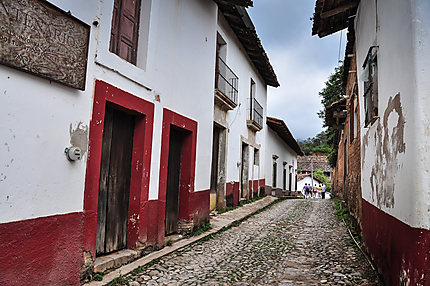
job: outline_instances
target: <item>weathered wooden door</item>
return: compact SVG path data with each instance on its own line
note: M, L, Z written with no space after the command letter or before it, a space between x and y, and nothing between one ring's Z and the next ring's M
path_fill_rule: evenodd
M130 185L131 163L133 143L134 125L134 117L124 112L115 109L107 104L106 109L103 136L101 166L99 186L98 209L97 232L97 242L96 244L97 254L103 254L119 250L126 247Z
M179 200L180 185L181 163L181 159L183 138L183 134L175 128L171 128L170 132L168 165L167 176L166 202L165 219L165 235L171 234L177 232L178 226Z

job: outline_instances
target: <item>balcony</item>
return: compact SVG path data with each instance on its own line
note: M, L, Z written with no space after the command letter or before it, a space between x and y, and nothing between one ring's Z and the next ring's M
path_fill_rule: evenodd
M263 127L263 108L258 102L255 98L250 98L249 101L248 117L247 122L247 126L254 131L260 131Z
M222 109L227 110L232 110L237 106L238 102L238 81L239 79L219 56L217 59L216 71L215 86L215 103L219 105Z

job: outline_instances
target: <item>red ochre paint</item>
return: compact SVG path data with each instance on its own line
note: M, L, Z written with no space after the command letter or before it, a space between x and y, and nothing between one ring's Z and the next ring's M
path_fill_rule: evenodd
M409 285L430 285L430 231L426 229L413 228L381 210L362 198L362 218L363 238L367 248L377 265L379 272L383 274L385 285L407 285L400 283L409 281Z
M82 250L83 238L83 212L75 212L67 214L51 216L0 224L0 285L80 285L80 271L83 264L83 254Z

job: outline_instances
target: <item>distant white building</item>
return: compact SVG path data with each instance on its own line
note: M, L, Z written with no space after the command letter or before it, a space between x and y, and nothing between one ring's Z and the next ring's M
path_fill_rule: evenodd
M325 186L324 182L320 181L318 178L314 177L312 178L311 174L298 174L297 177L297 190L303 193L303 188L305 185L306 184L309 186Z
M267 117L266 123L267 127L266 147L265 168L265 175L266 179L265 184L265 190L266 194L272 194L278 196L291 195L297 191L296 181L297 163L297 155L303 155L302 151L283 120L272 117Z

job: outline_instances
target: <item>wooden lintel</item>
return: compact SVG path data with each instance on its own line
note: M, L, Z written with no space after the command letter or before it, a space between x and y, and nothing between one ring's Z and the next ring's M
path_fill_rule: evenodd
M344 12L351 9L358 7L358 1L356 2L349 3L331 10L321 13L320 18L323 19L328 18L333 16Z

